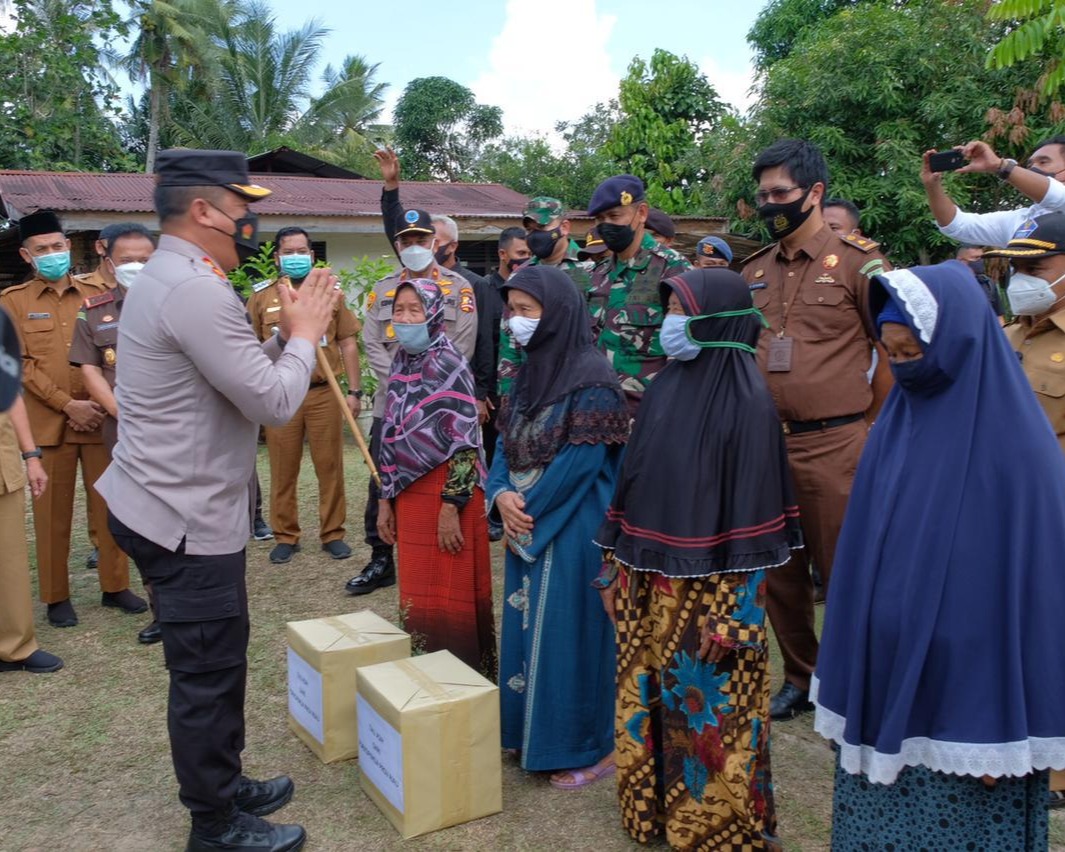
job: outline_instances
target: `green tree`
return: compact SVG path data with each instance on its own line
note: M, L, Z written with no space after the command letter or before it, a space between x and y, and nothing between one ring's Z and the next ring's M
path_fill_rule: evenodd
M619 97L620 119L612 128L604 149L606 154L628 171L645 181L649 203L667 212L691 212L691 205L698 197L695 185L702 175L691 157L701 138L710 131L726 112L712 85L692 61L657 48L649 63L638 57L633 60L620 86Z
M905 262L927 259L949 243L935 228L918 175L923 150L944 148L988 135L1004 155L1023 156L1035 133L1054 131L1054 112L1018 109L1018 103L1027 101L1022 87L1030 68L996 71L985 69L985 54L996 35L984 19L982 0L912 0L903 4L872 2L847 6L800 33L787 56L772 63L764 73L760 99L750 117L703 141L703 158L712 176L703 187L708 206L736 216L735 229L761 234L754 212L751 166L759 149L781 137L807 138L821 146L832 174L829 194L853 200L863 211L863 230L884 243L894 259ZM1008 188L991 178L949 176L951 194L964 208L985 210L1022 203ZM987 121L1000 115L998 134Z
M228 20L235 12L235 2L231 0L131 0L128 25L135 36L127 52L120 56L112 56L112 62L127 71L133 82L147 85L146 104L139 106L140 115L134 115L133 134L140 136L139 130L146 126L148 136L143 144L146 171L152 173L169 107L181 86L210 66L211 47L209 35L211 24Z
M0 167L51 170L121 170L130 166L114 121L119 111L118 89L102 69L99 45L121 31L121 23L108 0L89 2L65 2L61 0L11 0L8 10L16 20L12 31L0 37L0 62L7 71L0 79Z
M566 147L563 157L566 168L566 195L562 198L576 209L585 209L595 188L606 178L621 171L619 165L607 151L607 145L614 127L621 117L618 102L613 99L604 103L598 103L579 119L573 122L559 122L555 128L565 141Z
M760 12L750 30L747 39L754 52L754 67L760 72L766 71L773 63L788 56L799 38L809 29L813 28L842 9L855 5L859 0L771 0Z
M1044 96L1054 96L1065 83L1065 0L998 0L990 5L987 14L988 20L1009 24L1009 29L992 48L987 60L988 67L999 69L1009 68L1020 62L1031 59L1041 59L1046 63L1040 70L1040 76L1032 81Z
M406 175L415 180L440 179L452 181L476 176L475 169L482 147L502 134L502 110L497 107L478 104L472 91L458 83L445 77L428 77L413 79L406 87L394 111L395 141Z
M556 155L547 139L541 136L507 137L487 145L480 158L477 171L484 180L502 184L526 195L548 195L569 203L566 174L567 164L563 157Z

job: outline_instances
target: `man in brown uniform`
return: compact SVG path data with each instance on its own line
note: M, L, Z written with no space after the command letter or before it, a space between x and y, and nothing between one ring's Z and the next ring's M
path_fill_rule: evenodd
M817 655L811 563L818 567L827 590L838 536L856 467L873 417L889 384L879 378L871 385L867 377L876 331L867 310L869 277L888 268L875 242L853 236L839 237L824 223L820 207L828 185L828 169L820 152L811 142L785 139L762 151L754 165L759 211L776 242L748 258L741 273L752 286L754 302L770 324L760 338L758 358L783 423L806 544L787 564L768 572L767 610L783 654L786 682L771 704L771 718L785 719L810 709L808 690ZM887 371L887 358L880 358L880 371Z
M68 356L71 365L79 368L89 397L106 411L106 415L101 432L109 459L117 440L117 406L114 395L116 378L118 327L123 303L129 287L154 251L156 243L151 234L142 225L130 224L111 226L106 247L106 257L100 268L109 268L117 283L114 288L87 298L77 318L74 335ZM153 644L161 641L161 629L154 617L152 622L138 633L138 641L143 644ZM150 587L146 586L150 602L152 597Z
M319 366L312 373L308 394L294 417L283 426L265 429L271 469L271 524L277 544L270 553L270 561L276 564L288 563L299 549L300 530L297 497L297 487L306 435L318 483L321 548L336 560L351 556L351 548L344 542L346 511L343 469L342 416L335 397ZM314 258L308 233L301 228L289 227L279 231L275 238L275 262L282 273L279 278L257 284L246 306L253 328L260 341L266 342L278 331L281 312L278 288L292 286L298 289L313 267ZM348 405L353 415L359 414L361 393L357 336L361 325L346 305L338 304L321 344L334 376L346 371L349 381Z
M1005 249L984 252L984 257L1009 257L1013 268L1007 293L1012 311L1018 318L1004 328L1008 340L1021 359L1021 365L1065 452L1065 303L1065 213L1046 214L1023 223ZM1052 807L1065 806L1065 772L1051 772L1050 803Z
M25 487L28 481L35 500L42 495L48 481L40 460L42 453L36 446L30 428L24 402L20 396L19 343L6 313L0 310L0 539L4 544L0 551L0 671L52 672L62 668L62 660L38 647L35 637L25 518Z
M40 211L20 219L20 254L37 272L29 282L6 289L0 296L0 300L19 330L22 348L25 399L32 432L43 449L42 461L50 486L45 496L34 503L37 557L41 600L48 605L48 619L54 627L69 627L79 623L70 599L68 563L77 467L80 459L95 517L106 518L106 506L92 486L110 461L100 431L105 411L89 399L78 369L70 366L68 356L78 311L86 298L102 291L70 276L70 246L57 217L52 211ZM148 608L144 600L129 591L129 564L102 523L97 531L100 545L99 583L103 592L102 605L140 614Z

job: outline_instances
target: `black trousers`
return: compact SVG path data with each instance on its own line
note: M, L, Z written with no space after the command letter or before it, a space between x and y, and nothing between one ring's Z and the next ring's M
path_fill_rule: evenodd
M369 480L367 505L364 514L365 542L375 549L380 548L392 550L390 546L383 542L377 532L380 492L371 476ZM376 466L380 464L381 437L383 422L382 418L374 417L372 424L369 450Z
M491 468L495 452L498 433L496 426L496 419L498 411L499 401L499 397L494 394L490 394L488 398L494 407L489 412L489 417L486 423L482 427L482 437L486 463L487 468Z
M176 552L171 552L131 530L109 513L108 526L119 547L134 560L145 584L151 583L162 634L164 657L170 676L168 726L172 756L181 802L191 811L194 823L214 823L231 815L242 769L241 754L245 744L244 710L250 625L245 580L245 551L208 557L184 553L184 540Z

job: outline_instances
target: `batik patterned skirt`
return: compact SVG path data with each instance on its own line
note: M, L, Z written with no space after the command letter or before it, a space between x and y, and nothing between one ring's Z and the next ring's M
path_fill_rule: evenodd
M769 681L764 626L764 572L704 578L676 579L622 567L618 575L617 624L619 646L616 733L617 778L624 826L633 838L644 843L664 833L672 848L687 850L760 850L777 848L769 753ZM700 630L705 620L713 620L715 632L730 649L719 663L699 660Z
M1048 846L1048 772L1037 772L1021 778L1003 778L990 788L979 778L938 773L922 766L904 768L892 784L874 784L859 774L849 774L837 764L834 793L832 852L903 852L920 849L929 852L1045 852Z

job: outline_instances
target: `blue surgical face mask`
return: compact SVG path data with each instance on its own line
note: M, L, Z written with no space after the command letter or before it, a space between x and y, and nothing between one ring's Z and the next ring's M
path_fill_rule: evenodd
M702 350L698 344L693 342L688 338L687 327L690 317L685 315L669 314L664 318L660 332L660 343L666 355L680 361L690 361L697 357Z
M312 267L312 257L308 254L290 254L280 256L280 269L283 274L294 280L300 281L307 277Z
M766 322L760 311L754 308L720 312L708 315L692 316L670 314L665 317L660 332L660 343L666 355L680 361L689 361L694 359L702 349L715 348L732 348L741 350L751 354L756 354L755 348L743 342L722 340L700 341L693 338L690 332L690 325L693 321L716 318L724 318L754 315L758 317L764 326Z
M514 316L509 318L507 321L511 332L515 339L521 346L526 347L533 336L541 319Z
M70 251L63 251L40 256L34 258L34 265L38 273L46 280L54 282L62 278L69 272L71 264Z
M419 354L426 351L430 345L430 339L427 322L415 323L405 323L393 322L393 326L397 340L404 350L413 355Z

